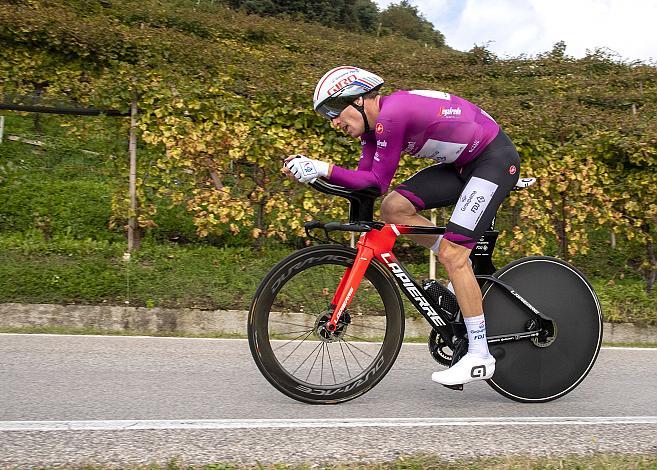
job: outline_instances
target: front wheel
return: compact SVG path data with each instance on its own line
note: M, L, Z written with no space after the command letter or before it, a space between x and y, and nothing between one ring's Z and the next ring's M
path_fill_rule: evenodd
M376 260L372 261L350 305L344 312L336 330L330 333L323 327L333 313L331 302L341 279L347 268L353 265L356 251L340 245L319 245L300 250L287 257L272 269L261 283L252 302L248 320L248 332L250 349L257 366L270 383L285 395L303 402L317 404L339 403L358 397L369 390L381 380L393 365L402 344L404 332L403 304L394 283L386 269Z
M601 346L603 325L600 305L592 287L578 270L564 261L549 257L526 257L513 262L497 271L494 276L512 286L514 290L542 313L553 320L556 327L555 335L546 342L524 340L489 346L492 354L497 358L495 375L488 382L491 387L506 397L522 402L544 402L556 399L572 391L586 376L593 366ZM491 336L522 332L531 329L530 316L527 308L500 286L489 283L483 287L484 312L486 316L487 334Z

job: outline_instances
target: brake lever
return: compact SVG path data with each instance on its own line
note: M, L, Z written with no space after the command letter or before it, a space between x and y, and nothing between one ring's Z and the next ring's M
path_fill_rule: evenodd
M305 232L308 238L314 238L312 237L314 236L310 235L310 231L319 228L324 228L324 224L322 222L315 220L312 221L304 223L304 226Z
M308 222L304 223L304 227L307 238L316 241L320 243L326 243L326 240L323 240L311 234L311 231L317 229L322 229L326 232L324 225L325 223L315 220Z
M329 233L330 229L325 226L323 227L327 241L337 244L343 245L344 247L345 243L341 242L330 237Z

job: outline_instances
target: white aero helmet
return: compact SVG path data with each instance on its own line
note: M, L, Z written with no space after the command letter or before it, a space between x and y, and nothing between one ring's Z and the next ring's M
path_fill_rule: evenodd
M330 120L338 116L347 106L352 105L354 100L366 93L379 88L385 82L380 76L359 68L351 66L341 66L328 71L318 82L314 92L313 101L315 111ZM367 127L367 120L361 107L354 105L362 114Z

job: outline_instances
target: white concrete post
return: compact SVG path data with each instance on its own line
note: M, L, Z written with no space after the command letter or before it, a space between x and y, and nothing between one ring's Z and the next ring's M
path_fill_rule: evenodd
M137 207L136 188L137 144L136 140L137 102L135 98L131 105L131 118L129 144L130 170L129 179L130 213L128 228L128 253L139 248L138 232L137 228Z

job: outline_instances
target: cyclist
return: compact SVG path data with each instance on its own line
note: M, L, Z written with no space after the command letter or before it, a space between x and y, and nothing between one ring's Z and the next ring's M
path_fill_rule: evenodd
M356 67L344 66L331 69L319 80L314 93L314 109L332 122L333 126L362 141L362 154L356 171L300 155L289 156L285 161L283 172L305 184L319 177L338 185L353 189L376 186L382 195L386 193L399 164L401 153L429 159L430 165L399 185L383 199L380 216L387 223L408 225L433 226L431 222L418 213L422 210L456 204L443 236L415 235L409 237L436 253L447 272L463 315L468 334L468 352L448 370L432 373L432 380L445 385L456 385L492 377L495 369L495 360L488 350L481 292L469 261L469 256L477 241L491 224L498 208L518 180L520 165L519 156L513 144L492 117L478 107L462 98L448 93L427 90L397 91L387 96L381 96L378 91L384 82L380 76Z

